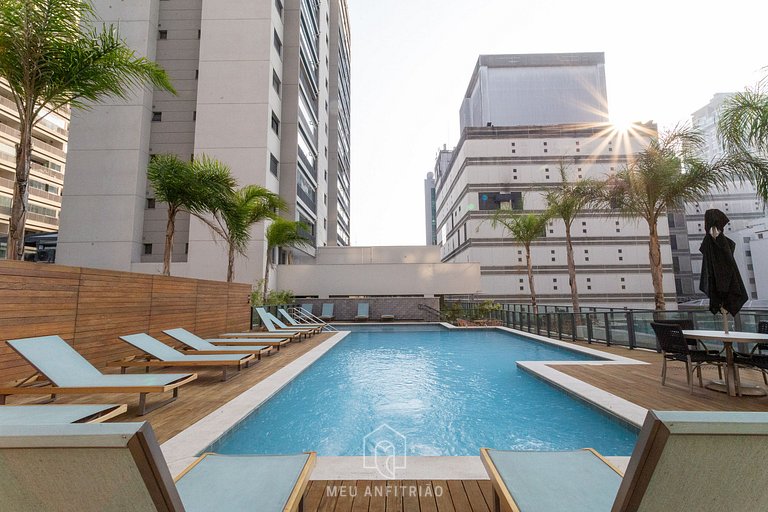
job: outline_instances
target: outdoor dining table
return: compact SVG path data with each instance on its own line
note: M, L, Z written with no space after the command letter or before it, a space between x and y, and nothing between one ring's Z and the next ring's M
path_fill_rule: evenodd
M721 392L727 392L729 396L736 396L735 380L736 372L736 367L734 362L733 347L733 343L768 343L768 334L732 331L727 333L723 331L711 330L684 330L683 335L687 338L704 340L719 341L723 343L725 349L726 359L726 372L728 373L727 386L725 382L721 381L712 381L706 385L706 388ZM741 385L740 390L741 395L752 396L762 396L767 394L765 389L759 386Z

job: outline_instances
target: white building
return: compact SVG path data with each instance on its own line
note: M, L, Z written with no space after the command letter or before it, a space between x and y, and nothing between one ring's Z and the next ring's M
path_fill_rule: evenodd
M731 221L726 228L726 235L737 243L736 255L749 296L753 299L760 298L752 268L755 263L751 254L762 254L750 249L750 240L757 228L768 223L768 219L762 203L758 197L752 184L748 182L738 182L712 191L703 200L685 204L684 216L678 214L669 220L673 225L672 244L676 284L679 297L688 299L703 297L703 293L699 290L702 256L699 250L704 234L704 214L706 210L715 208L723 210ZM734 93L719 93L714 95L710 103L695 112L692 116L692 125L702 133L705 141L703 157L709 162L723 155L718 138L716 126L719 112L723 104Z
M643 147L655 130L654 125L638 125L634 132L620 133L611 128L596 111L607 112L602 54L568 54L548 56L481 56L470 83L468 97L476 90L495 90L494 78L482 72L484 62L511 63L502 75L505 83L515 83L514 75L518 70L526 79L526 87L514 94L514 102L526 105L518 122L514 109L505 108L506 96L498 95L484 103L483 113L493 126L466 125L446 170L436 176L438 245L444 262L480 262L482 295L506 301L525 302L530 300L524 248L490 225L490 219L496 209L507 207L525 212L539 212L545 209L544 191L560 182L559 167L565 163L571 181L587 178L603 179L626 163L629 157ZM583 306L653 307L653 292L648 255L648 228L642 220L623 219L604 211L586 211L574 221L572 229L579 295ZM533 243L532 250L537 295L541 303L570 304L570 295L563 222L555 219L550 222L542 238ZM665 222L660 227L665 296L669 304L675 304L674 284L667 227ZM560 111L547 106L553 97L572 107ZM529 123L540 105L544 113L541 123ZM591 98L591 107L583 109L581 118L577 115L587 97ZM545 96L527 93L539 90L549 91ZM501 118L495 117L497 106L506 114ZM571 75L568 69L571 62L578 64ZM556 72L548 73L548 68L557 66Z
M109 0L97 0L93 3L100 18L119 26L122 34L137 53L156 61L168 72L179 95L147 90L137 91L127 101L114 100L73 117L67 182L59 240L58 261L65 264L143 272L158 272L163 255L166 209L154 199L145 172L151 155L171 152L187 159L204 154L229 164L240 186L254 183L279 193L288 204L288 218L307 222L315 246L349 243L349 29L346 0L174 0L116 3ZM226 248L200 220L183 216L177 219L172 274L199 278L222 279L226 278ZM257 224L245 258L236 259L236 280L251 283L263 275L265 255L264 225ZM305 252L312 258L314 246Z

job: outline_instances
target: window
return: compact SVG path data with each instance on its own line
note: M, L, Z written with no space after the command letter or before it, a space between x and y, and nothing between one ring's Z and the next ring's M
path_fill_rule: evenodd
M272 82L273 88L278 95L279 96L281 92L281 81L276 72L273 70Z
M276 31L274 31L273 34L273 44L275 49L276 49L278 56L282 56L282 42Z
M279 173L279 162L275 156L271 154L270 155L270 170L273 175L277 177L278 177Z
M500 193L498 192L481 192L479 195L479 210L496 210L506 208L516 210L523 210L523 200L521 192Z
M158 33L158 39L162 40L166 40L168 37L168 31L166 30L159 30Z
M152 122L161 122L162 120L162 112L153 112L152 115Z
M201 39L201 29L198 29L197 34L197 38L200 39Z
M152 253L152 244L143 244L144 254L145 255L151 255Z
M155 209L156 207L156 202L155 198L147 198L146 203L146 208L149 209Z
M199 69L196 69L195 72L195 80L198 80L199 78Z
M193 121L196 121L197 112L195 111L193 111Z
M189 243L185 243L185 254L189 254Z
M272 111L271 120L271 127L274 132L278 135L279 135L280 123L279 119L276 114Z
M280 17L281 19L283 15L283 10L284 10L282 1L280 0L275 0L275 7L277 12Z

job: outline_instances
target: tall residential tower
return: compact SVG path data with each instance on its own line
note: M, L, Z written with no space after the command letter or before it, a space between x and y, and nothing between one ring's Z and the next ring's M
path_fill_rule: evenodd
M162 258L167 209L154 197L145 175L150 156L170 152L188 160L204 154L230 165L239 185L257 184L281 195L288 205L287 218L306 222L313 245L303 257L313 257L316 246L337 245L339 239L335 219L344 217L348 228L349 182L349 29L346 0L146 0L116 3L110 0L94 1L99 17L118 26L130 46L167 70L179 94L147 90L136 91L129 100L99 105L73 117L69 161L72 171L67 180L57 261L77 265L155 273ZM173 274L223 280L226 274L225 246L202 221L184 215L177 220ZM256 224L246 258L236 259L236 280L251 283L263 275L266 250L264 224ZM339 215L339 202L347 208ZM342 179L347 188L336 185Z

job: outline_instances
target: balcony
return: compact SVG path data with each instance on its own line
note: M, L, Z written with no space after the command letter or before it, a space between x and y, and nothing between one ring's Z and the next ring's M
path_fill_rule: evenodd
M63 161L66 157L66 152L63 150L33 138L32 145L33 143L33 150L40 150L57 157ZM11 137L17 141L20 137L20 131L5 125L0 124L0 133L3 133Z

